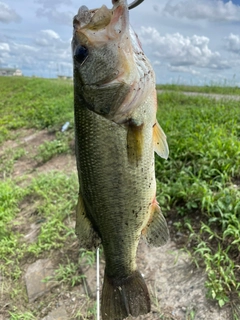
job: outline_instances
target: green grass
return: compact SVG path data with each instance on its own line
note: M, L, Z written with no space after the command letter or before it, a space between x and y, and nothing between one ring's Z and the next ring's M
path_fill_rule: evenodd
M170 156L168 161L156 160L156 170L158 181L158 196L164 212L174 212L173 216L175 224L182 233L189 234L189 238L186 246L190 244L192 256L198 265L204 265L208 278L206 285L209 297L218 301L221 307L230 300L230 296L234 292L240 296L240 266L239 262L240 242L240 187L239 183L240 175L240 114L239 103L234 101L221 102L201 97L187 97L179 93L162 93L158 98L160 109L158 117L168 137Z
M5 180L1 181L0 179L0 240L4 238L9 236L11 232L9 231L8 227L8 223L12 221L15 217L18 212L19 212L18 203L23 199L24 195L24 190L17 186L13 181L9 179L10 180ZM0 245L0 250L2 249Z
M27 199L35 202L38 201L37 214L38 218L37 223L41 223L41 230L37 242L29 246L27 250L37 255L44 251L60 248L64 246L64 243L69 235L73 235L73 231L66 226L64 222L74 211L77 200L77 196L78 184L76 175L68 176L59 172L54 171L47 174L43 174L32 180L31 184L27 189Z
M0 105L0 144L14 133L10 130L15 130L21 128L35 128L39 129L57 127L61 126L67 121L73 121L73 91L71 83L65 81L20 77L22 78L12 77L0 77L1 96Z
M36 256L45 251L63 247L67 238L71 237L75 237L73 230L66 225L66 220L70 218L74 211L77 199L78 184L76 175L69 176L59 172L52 171L46 174L40 174L35 177L27 187L19 187L10 179L1 182L0 188L1 192L0 197L0 224L1 228L0 239L0 260L4 261L10 265L12 260L18 253L18 259L24 257L24 254L31 253ZM18 214L25 205L31 212L27 218L29 223L40 224L40 230L37 241L32 244L28 244L22 239L22 235L15 231L20 226L27 222ZM14 230L10 228L14 226Z
M237 86L232 85L234 86L223 85L221 86L216 84L200 86L189 85L173 84L165 84L161 85L157 85L157 90L165 90L179 92L189 92L206 93L226 95L240 95L240 88Z
M16 312L11 312L9 313L10 317L10 320L35 320L36 318L33 314L32 312L26 312L22 313Z
M56 137L54 140L50 141L46 141L39 146L38 149L35 159L39 162L43 163L48 161L58 154L68 153L72 152L69 145L73 137L72 136L73 134L72 129L70 133L66 132L58 132L56 133Z
M189 236L185 246L198 266L206 270L207 278L206 285L209 298L218 301L220 307L229 302L233 306L232 296L240 298L240 266L239 262L240 240L240 114L239 101L218 101L200 96L186 97L179 91L186 90L185 86L170 85L163 88L178 91L161 93L158 97L159 107L158 119L168 137L170 156L168 160L156 159L157 195L161 206L168 220L173 220L174 230ZM26 293L20 282L23 276L23 267L27 261L34 261L39 257L48 257L50 252L62 252L76 240L71 224L77 199L78 185L76 174L70 175L60 171L51 171L38 174L33 170L30 175L17 177L13 175L15 163L23 157L27 157L25 147L7 148L0 156L0 272L4 280L1 288L0 295L7 296L13 305L21 304L20 297L26 297ZM61 153L70 153L69 144L73 136L73 89L71 83L64 81L30 78L8 78L0 77L1 94L0 109L0 148L6 139L17 139L23 128L48 129L52 132L57 132L53 140L43 142L35 151L34 159L41 165ZM71 287L83 280L84 276L69 257L69 261L60 264L55 279L59 284L66 283ZM11 307L8 316L12 319L33 319L38 315L23 306L21 310ZM223 87L199 88L193 87L194 91L214 92L224 94L237 94L239 89ZM29 224L39 225L38 238L32 243L25 242L24 235ZM94 257L86 251L81 251L78 256L91 266ZM66 121L70 121L70 130L63 133L59 132L61 127ZM91 302L85 301L90 314L94 313ZM86 317L82 310L86 307L77 311L78 316ZM189 318L194 319L194 310L189 310Z
M1 282L0 299L8 297L8 302L12 301L9 311L9 319L34 319L33 314L23 307L18 309L21 304L20 297L27 301L25 287L21 285L22 267L28 260L33 261L63 247L76 241L74 230L70 225L74 214L77 199L78 185L76 173L70 175L59 171L52 171L40 174L34 173L36 168L31 168L31 176L25 175L13 177L15 163L23 157L34 157L39 166L61 153L71 153L69 145L73 137L73 96L71 83L62 81L30 78L18 78L0 77L1 94L0 109L0 148L4 141L10 139L16 140L14 147L10 147L1 151L0 164L0 267ZM47 129L56 135L53 141L45 141L28 155L24 145L18 146L18 139L23 128L28 129L33 128L37 130ZM37 240L32 243L26 241L24 237L26 233L31 231L30 227L31 223L39 227ZM70 122L69 130L63 133L59 132L62 126L66 121Z
M22 266L28 261L34 261L40 257L48 257L50 252L62 250L76 241L76 237L71 222L73 219L77 198L77 194L78 186L76 174L68 175L55 171L50 171L52 172L36 175L27 186L17 186L18 180L13 181L8 179L1 183L0 188L1 192L0 197L0 273L3 281L1 286L0 297L9 297L7 301L12 301L12 305L18 306L24 304L27 311L28 310L25 286L21 284L21 280L24 275ZM37 240L32 243L27 242L24 237L27 233L31 232L30 224L39 226ZM25 313L15 312L10 308L10 319L29 319L34 319L30 313ZM76 285L82 277L76 274L66 272L62 277L68 276L69 285ZM57 281L61 284L62 280L59 270ZM72 262L72 266L76 269L80 266ZM24 303L20 301L19 298L24 299Z

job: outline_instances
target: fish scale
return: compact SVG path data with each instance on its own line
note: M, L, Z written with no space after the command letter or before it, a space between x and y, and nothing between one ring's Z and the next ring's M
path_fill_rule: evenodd
M128 6L126 0L114 0L112 10L103 5L100 9L88 10L86 6L81 7L74 19L74 31L72 44L74 68L74 101L76 153L79 182L79 196L76 213L76 232L82 247L90 249L102 243L106 262L101 301L102 320L122 320L129 315L136 316L148 313L150 309L150 300L147 287L136 263L136 256L140 235L144 236L149 244L157 246L163 245L169 239L167 225L156 200L156 188L154 158L154 151L164 158L168 157L168 148L165 135L156 119L157 104L154 73L148 60L145 56L136 35L130 28L128 18Z
M82 173L79 180L84 200L85 206L89 209L88 213L91 217L91 222L96 226L102 240L108 268L112 276L123 277L124 273L117 274L114 266L117 265L117 269L126 268L126 275L134 269L127 267L129 260L134 261L136 256L136 251L137 245L149 207L155 195L154 171L153 148L147 145L149 155L145 157L139 162L137 171L135 165L130 164L128 160L127 149L127 128L115 124L87 109L81 106L76 113L76 130L78 134L76 138L76 143L80 146L78 162L79 166L78 170ZM119 234L119 229L122 229L122 241L119 241L119 237L113 237L114 234Z

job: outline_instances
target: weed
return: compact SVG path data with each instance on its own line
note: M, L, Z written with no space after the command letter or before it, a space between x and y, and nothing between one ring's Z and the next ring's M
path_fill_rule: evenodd
M61 81L50 81L46 79L28 78L24 77L17 79L13 77L0 77L1 90L0 113L0 143L9 138L11 130L15 130L19 128L36 128L40 129L47 128L61 127L67 120L73 123L73 108L72 104L73 98L73 93L72 86Z
M64 222L75 208L77 196L77 191L78 189L76 175L67 176L58 172L50 172L52 173L39 175L36 179L33 179L32 183L28 188L28 196L40 199L41 204L38 208L38 214L42 223L37 242L28 247L28 252L35 253L33 254L38 255L43 251L62 247L70 231L69 227Z
M37 161L42 162L46 162L56 155L59 154L65 153L69 153L71 151L69 145L72 134L72 132L70 136L69 132L64 133L58 132L57 131L56 138L56 139L51 141L47 141L40 145L38 149L37 155L35 157Z
M84 296L84 301L80 307L75 311L73 319L82 319L80 320L96 319L96 303L91 300L88 296Z
M11 238L9 229L8 229L7 225L16 215L19 211L18 204L23 198L25 193L23 189L17 186L16 185L13 180L7 179L6 180L0 181L0 259L1 257L1 253L6 254L6 252L2 252L3 248L3 244L2 243L6 241L6 238Z
M175 318L171 312L167 312L163 311L159 301L156 287L154 287L150 286L150 290L151 300L154 310L154 312L158 314L159 319L164 320L174 320Z
M239 127L240 111L237 102L229 101L224 103L201 97L187 97L177 93L164 93L159 96L159 104L161 104L161 122L165 125L164 130L168 133L168 138L170 153L170 158L166 163L156 159L156 173L160 178L158 182L159 200L165 210L175 210L178 214L179 219L174 223L175 227L183 233L185 228L190 231L190 243L194 260L199 264L199 259L204 262L208 278L206 283L209 298L217 300L221 307L228 302L231 292L239 291L240 274L237 259L240 248L239 234L240 226L240 190L231 182L240 175L240 154ZM191 218L195 216L195 211L200 216L199 222ZM185 218L190 218L188 222Z
M26 151L22 148L17 148L13 149L9 148L10 149L5 150L4 154L0 157L0 174L5 180L5 178L10 176L13 170L14 164L16 161L26 154Z
M196 311L195 308L191 307L190 307L188 308L187 309L186 316L186 320L194 320L195 318Z
M10 320L35 320L36 318L33 314L32 312L26 312L22 313L16 312L9 312L10 318Z
M204 97L187 97L179 92L187 87L172 87L176 92L167 92L157 96L160 107L159 120L168 137L170 156L168 162L156 158L157 196L163 210L168 215L175 213L173 224L177 230L189 235L188 249L195 263L205 268L207 276L206 286L208 291L208 297L217 301L221 307L227 303L233 306L235 319L239 319L240 279L239 253L240 249L240 191L239 187L240 167L240 116L239 101L217 101ZM28 257L35 258L41 255L47 255L55 249L63 248L66 244L77 240L70 223L77 200L78 183L76 175L68 175L54 171L19 179L11 176L15 162L26 154L23 148L7 149L1 153L0 166L0 245L1 298L12 292L11 302L12 306L23 293L16 284L22 277L22 266ZM36 158L39 164L47 161L57 154L70 152L69 143L72 138L73 110L72 103L73 99L72 86L67 83L45 79L15 78L0 78L1 87L0 116L0 144L7 139L16 139L20 128L50 129L57 132L66 121L70 121L70 132L58 133L53 141L44 143L39 147ZM64 264L59 265L55 281L73 286L84 280L84 276L76 264L69 260ZM29 223L40 225L38 236L33 243L27 243L21 230L26 219ZM76 318L87 319L94 319L96 307L88 297L82 309L76 310ZM92 266L95 260L95 253L80 249L78 266ZM14 320L36 319L38 315L14 309L8 315ZM238 94L239 89L207 87L198 90L232 94ZM173 315L166 315L161 309L155 292L152 299L160 319L174 319ZM187 312L187 319L194 319L196 313L192 307ZM22 214L27 216L21 221Z
M84 274L80 274L80 270L79 265L72 262L68 259L67 260L67 264L64 265L60 264L58 268L58 269L55 270L54 280L61 283L67 283L71 285L73 287L76 285L80 284L86 277ZM53 280L51 277L50 279L46 279L47 281L49 280Z
M81 248L79 253L80 253L79 259L79 263L82 265L86 265L93 266L93 265L95 262L96 258L95 251L89 251ZM101 247L100 254L102 254L102 249Z
M166 90L178 92L183 92L181 91L188 92L206 93L215 94L221 94L234 95L238 95L240 94L240 90L238 86L234 86L234 85L227 86L226 84L222 85L216 84L201 86L179 85L181 84L165 84L163 85L157 85L157 90Z

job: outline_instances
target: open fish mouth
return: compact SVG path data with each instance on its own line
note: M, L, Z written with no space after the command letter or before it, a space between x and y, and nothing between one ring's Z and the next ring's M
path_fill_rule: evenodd
M100 9L94 9L90 10L85 6L81 6L78 11L78 13L74 18L73 24L75 28L81 29L82 28L87 28L91 30L97 30L101 29L105 27L110 23L112 14L112 11L108 9L104 4Z
M112 14L112 10L108 9L104 4L100 9L94 9L90 10L85 6L81 6L78 12L77 16L75 16L74 21L74 25L80 27L86 27L86 26L90 29L98 29L106 27L109 23L110 23ZM133 1L130 5L127 5L127 1L125 0L112 0L112 2L114 6L115 7L119 5L126 6L129 10L135 8L145 0L137 0Z

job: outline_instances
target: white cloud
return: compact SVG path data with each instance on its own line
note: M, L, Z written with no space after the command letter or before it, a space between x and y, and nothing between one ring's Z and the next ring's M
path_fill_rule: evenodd
M152 63L153 66L157 66L161 65L161 62L158 60L154 60Z
M9 45L10 44L6 43L1 42L0 45L0 61L1 65L7 58L8 60L10 49Z
M178 66L173 66L169 65L169 70L173 72L184 73L189 73L193 75L197 75L201 73L197 71L190 67Z
M57 44L57 45L61 44L60 45L64 42L60 39L60 36L54 31L49 29L47 30L41 30L35 41L37 45L45 47L50 47Z
M59 24L72 25L73 16L74 16L73 12L72 12L68 10L69 6L72 2L73 1L67 0L50 0L52 1L46 0L36 0L38 1L34 1L42 6L41 7L37 9L36 14L38 17L45 17L51 22L53 22Z
M185 18L193 20L199 20L220 21L240 21L240 6L235 4L231 1L225 2L221 0L182 0L174 4L174 1L169 1L165 6L163 10L163 14L173 16L180 18Z
M161 36L159 32L155 28L149 27L141 27L140 37L143 44L150 45L152 49L152 53L156 56L163 60L168 61L172 67L188 67L192 66L200 68L221 69L225 69L229 68L228 62L223 60L219 52L213 52L208 48L209 42L209 38L203 36L199 36L195 35L191 37L185 37L179 33L172 34L168 34Z
M145 0L137 9L130 11L130 19L131 23L138 33L141 39L145 53L150 60L155 70L158 82L164 83L169 82L171 77L173 78L190 80L197 83L202 79L203 83L217 79L220 74L223 79L231 79L236 73L236 83L240 82L240 53L239 49L240 33L240 0L234 0L187 0ZM53 76L59 73L72 74L72 62L70 40L72 33L72 19L81 4L76 0L0 0L0 60L1 66L10 67L18 66L25 75ZM86 0L85 4L91 8L98 8L105 1L95 0ZM19 20L22 16L22 23L14 26L13 22ZM105 0L106 5L111 8L111 0ZM143 28L140 34L141 25L150 26L153 28ZM144 19L139 18L143 15Z
M53 61L56 65L56 62L61 62L61 65L64 61L66 62L67 60L67 63L71 62L72 58L71 53L71 49L70 40L68 41L63 41L60 37L55 31L49 29L47 30L41 30L37 37L35 41L37 45L37 46L41 48L37 50L42 52L41 53L41 60L48 61Z
M37 49L31 46L23 44L20 44L13 42L9 43L0 43L0 55L1 61L4 61L4 64L11 67L20 65L25 64L33 64L35 59L34 57L37 52Z
M69 4L72 4L72 1L70 0L36 0L35 2L40 4L44 6L42 7L49 8L55 8L61 6L59 5L64 5L69 6Z
M0 43L0 53L3 52L10 51L9 44L7 43Z
M4 67L18 67L26 71L27 69L32 74L41 72L46 74L55 76L59 72L71 74L72 66L72 61L70 41L66 41L62 40L58 33L50 29L45 30L41 30L35 38L35 44L18 43L10 40L8 42L0 42L0 61Z
M49 8L39 8L36 12L37 16L40 17L44 17L48 18L49 21L53 23L53 22L59 24L72 25L72 22L74 14L72 12L68 12L66 11L62 12L54 8L53 9Z
M238 35L232 34L232 33L227 37L225 38L226 42L225 46L228 51L233 52L239 54L240 54L240 36Z
M0 22L6 23L15 22L19 22L21 21L21 17L14 11L16 10L11 9L8 5L2 2L0 2Z

